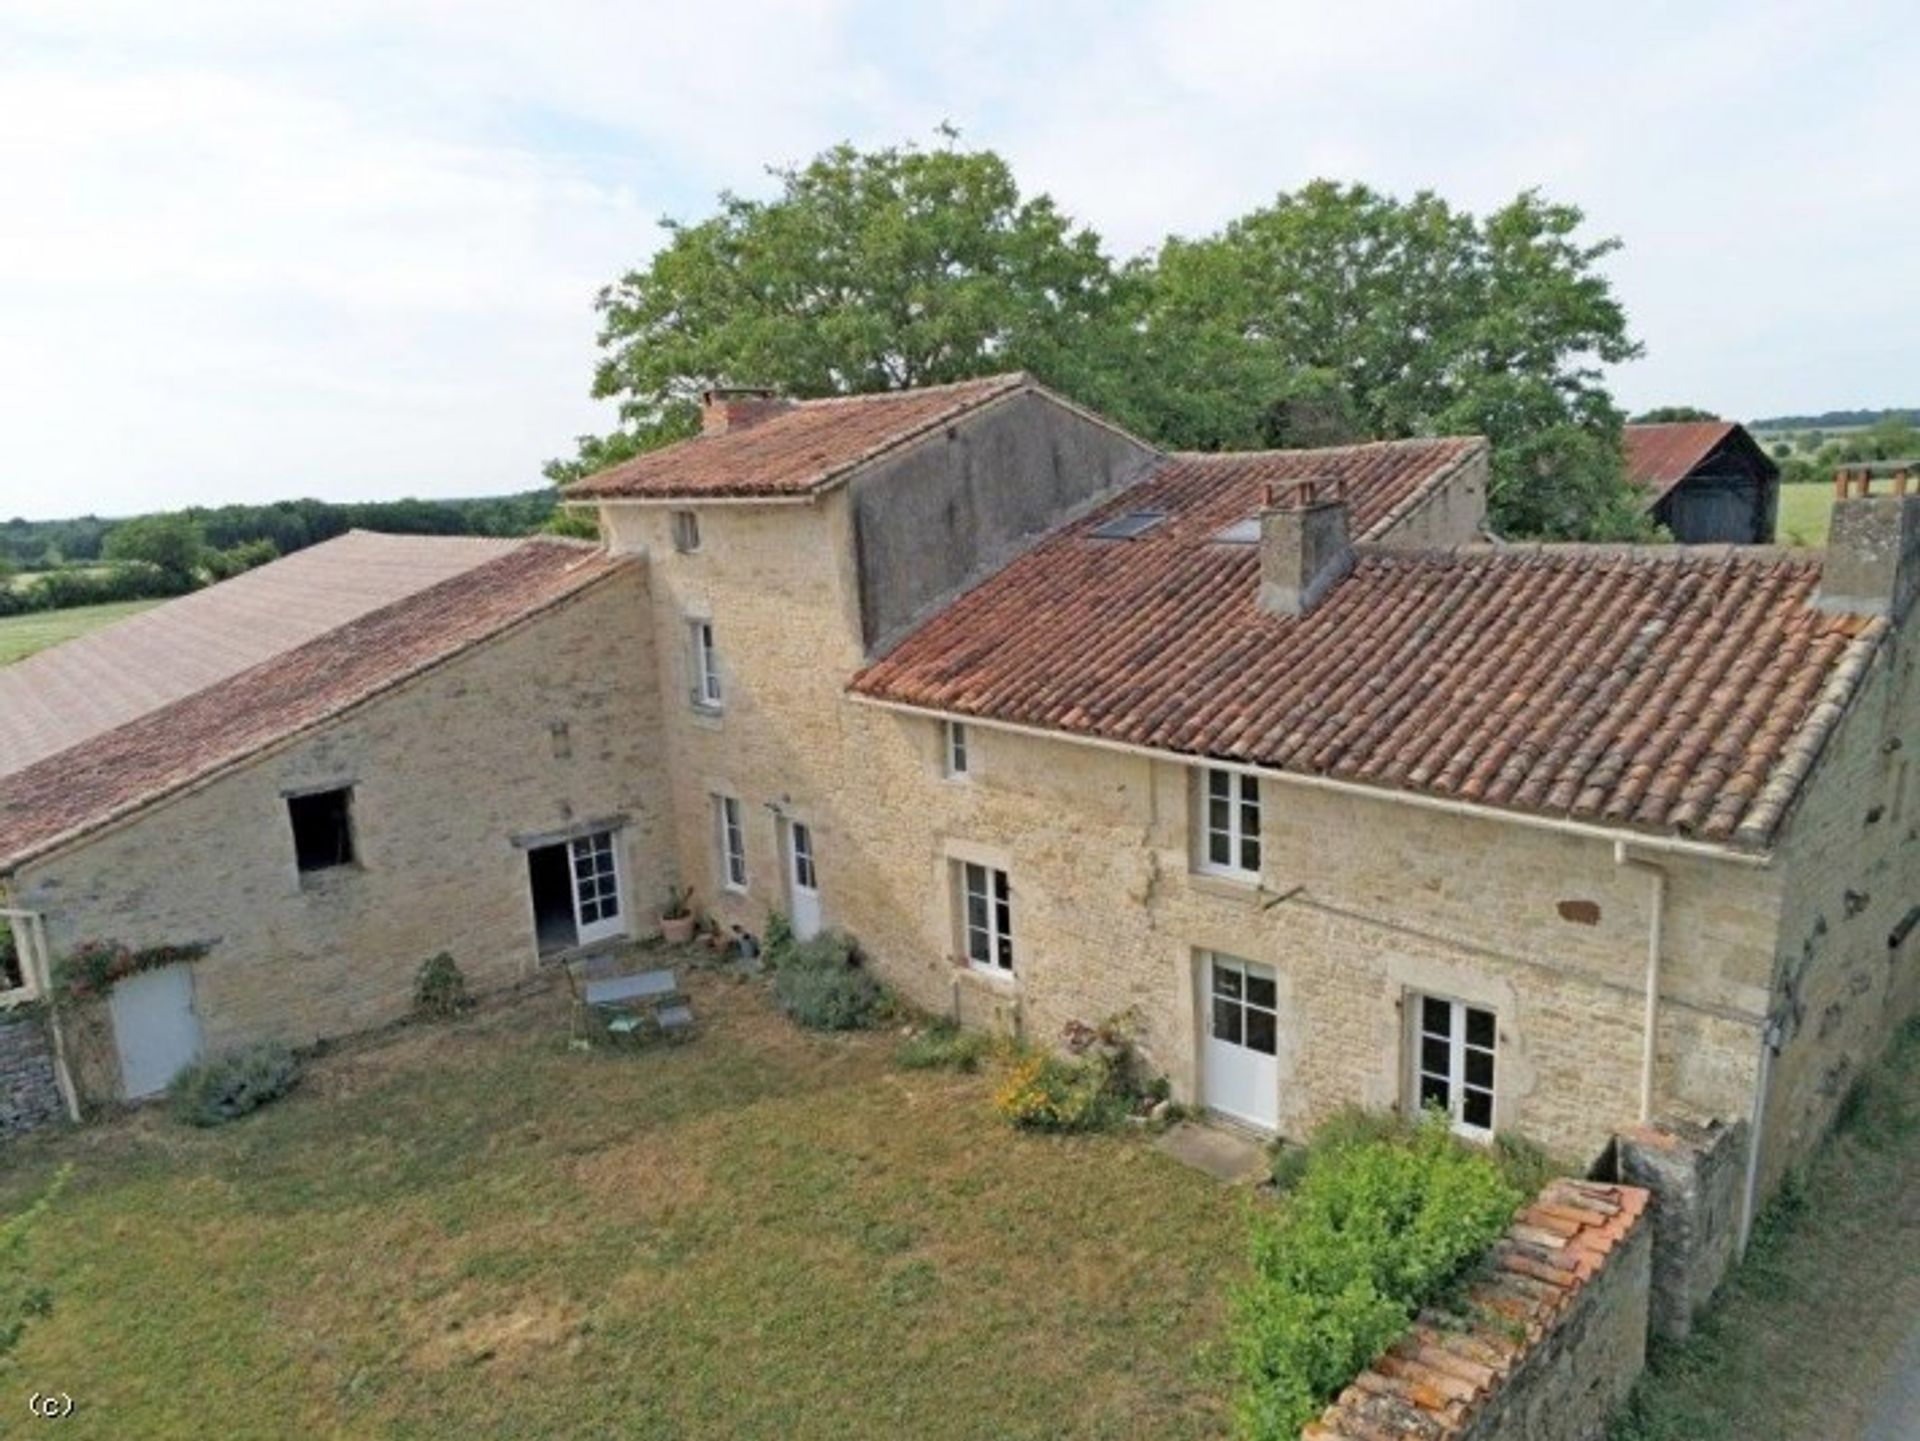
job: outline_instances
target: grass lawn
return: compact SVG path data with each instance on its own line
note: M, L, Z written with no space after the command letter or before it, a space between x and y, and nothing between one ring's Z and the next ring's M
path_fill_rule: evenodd
M36 612L0 618L0 665L4 665L144 610L160 602L156 600L136 600L54 611Z
M1830 513L1834 496L1831 482L1782 485L1779 489L1776 535L1780 543L1824 548L1827 543Z
M31 1244L56 1300L53 1316L28 1330L0 1390L65 1390L78 1402L62 1436L633 1436L688 1438L1187 1437L1222 1433L1230 1384L1218 1342L1226 1288L1244 1269L1246 1199L1166 1159L1135 1133L1072 1139L1015 1134L990 1111L991 1077L895 1069L892 1035L820 1036L799 1031L770 1010L761 987L706 973L690 983L703 1031L686 1046L629 1053L568 1051L566 1004L547 993L444 1027L412 1029L326 1057L288 1100L224 1129L196 1133L151 1110L94 1129L20 1143L0 1184L0 1214L13 1210L70 1160L71 1185Z
M1809 1168L1803 1184L1775 1206L1756 1233L1749 1257L1705 1322L1683 1346L1658 1348L1631 1407L1612 1432L1616 1441L1828 1441L1865 1434L1879 1395L1897 1366L1900 1349L1920 1323L1920 1024L1912 1024L1851 1115Z

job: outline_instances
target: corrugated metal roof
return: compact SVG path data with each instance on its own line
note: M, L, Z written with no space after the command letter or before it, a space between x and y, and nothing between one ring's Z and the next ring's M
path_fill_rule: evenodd
M1628 479L1638 487L1652 491L1656 501L1684 479L1739 427L1733 422L1707 421L1628 425L1622 430Z

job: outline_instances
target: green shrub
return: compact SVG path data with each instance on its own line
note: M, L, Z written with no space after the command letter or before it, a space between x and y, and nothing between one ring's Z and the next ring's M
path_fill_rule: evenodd
M169 1088L169 1100L175 1115L186 1123L207 1128L234 1120L286 1094L299 1079L299 1063L288 1048L277 1043L263 1043L195 1064L179 1074Z
M1115 1069L1105 1056L1096 1055L1069 1058L1040 1052L1015 1065L995 1094L995 1104L1003 1116L1022 1129L1056 1132L1078 1132L1100 1130L1116 1125L1128 1111L1128 1098L1116 1081Z
M1435 1115L1410 1128L1338 1117L1331 1134L1317 1134L1283 1207L1255 1217L1252 1240L1254 1279L1234 1296L1233 1346L1244 1386L1237 1410L1243 1436L1293 1440L1339 1390L1405 1332L1420 1307L1442 1301L1478 1263L1525 1197L1488 1154L1451 1136L1445 1117Z
M945 1069L971 1073L977 1070L981 1061L992 1049L993 1041L987 1033L962 1029L950 1021L940 1021L904 1040L895 1051L895 1062L903 1068L917 1070Z
M780 910L772 910L769 915L762 944L762 961L769 969L777 969L788 957L795 942L795 938L789 918Z
M417 1015L429 1019L448 1019L458 1015L472 1004L463 974L451 954L443 951L423 963L417 972L414 990L414 1008Z
M775 973L774 995L782 1010L796 1022L811 1029L835 1031L867 1028L874 1024L884 1008L885 992L866 970L849 965L837 969L786 967Z
M844 932L829 929L805 941L791 941L784 949L778 968L800 971L832 971L844 969L857 964L858 952L856 943Z

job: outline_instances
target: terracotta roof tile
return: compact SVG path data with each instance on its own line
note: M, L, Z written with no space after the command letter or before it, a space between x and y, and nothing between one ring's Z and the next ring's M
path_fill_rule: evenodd
M1219 532L1258 511L1262 481L1279 472L1365 476L1394 456L1411 472L1430 473L1453 441L1269 457L1256 472L1230 459L1172 461L1083 520L1063 528L930 618L852 680L854 693L875 699L1165 751L1627 828L1691 835L1758 848L1767 843L1885 623L1813 610L1820 554L1749 547L1470 547L1442 553L1360 545L1354 571L1306 616L1276 617L1258 608L1258 545L1222 543ZM1166 512L1167 520L1133 541L1089 539L1102 519L1140 509ZM1372 485L1356 486L1361 533L1382 508Z
M1574 1234L1544 1248L1514 1235L1523 1222L1492 1250L1493 1272L1470 1286L1461 1315L1422 1314L1410 1332L1354 1380L1302 1434L1317 1441L1372 1441L1383 1436L1446 1441L1466 1433L1527 1353L1553 1331L1599 1267L1596 1261L1624 1242L1641 1223L1649 1195L1639 1188L1560 1180L1551 1182L1522 1216L1541 1213L1580 1219ZM1525 1325L1524 1340L1485 1317L1500 1315ZM1562 1265L1552 1264L1562 1249L1577 1252Z
M574 500L801 496L836 480L849 471L922 436L969 411L1034 384L1024 373L1010 373L943 386L804 401L744 428L694 437L636 457L569 486L566 496Z
M633 563L576 543L537 538L520 542L504 554L339 627L237 675L0 779L0 873L331 718Z

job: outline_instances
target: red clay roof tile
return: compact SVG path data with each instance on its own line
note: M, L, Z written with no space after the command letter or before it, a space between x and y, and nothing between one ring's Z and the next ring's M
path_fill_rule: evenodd
M1834 688L1852 684L1885 623L1813 610L1821 555L1753 547L1471 547L1439 553L1360 545L1355 570L1306 616L1276 617L1258 607L1258 545L1223 543L1217 534L1259 510L1266 480L1329 474L1350 482L1360 536L1383 527L1384 497L1457 458L1458 441L1432 441L1242 458L1174 459L1082 520L1064 527L919 626L851 681L853 692L873 699L1165 751L1633 829L1764 847L1833 714ZM1092 540L1087 532L1113 514L1166 511L1164 523L1132 541Z
M1029 376L1016 372L941 386L803 401L743 428L694 437L635 457L571 485L565 493L570 500L781 497L800 497L978 407L1033 385Z

